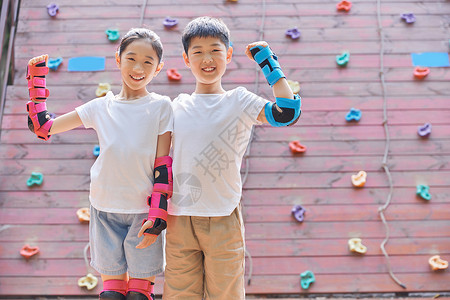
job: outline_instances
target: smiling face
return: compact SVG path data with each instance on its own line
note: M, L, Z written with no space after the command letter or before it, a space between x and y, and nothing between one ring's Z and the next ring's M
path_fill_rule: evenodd
M123 85L122 90L125 95L130 95L131 97L144 96L148 93L146 87L155 76L159 73L163 66L163 63L159 63L158 55L149 42L143 39L139 39L130 43L120 55L116 54L116 58L117 64L120 69L122 78Z
M226 70L226 66L231 60L233 50L229 46L228 51L219 38L211 37L194 37L190 42L188 53L182 53L186 64L191 70L196 79L196 93L222 93L223 89L221 85L221 79Z

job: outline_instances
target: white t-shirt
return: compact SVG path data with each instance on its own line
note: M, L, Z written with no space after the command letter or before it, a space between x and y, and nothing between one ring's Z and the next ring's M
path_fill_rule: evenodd
M237 206L241 198L242 186L240 171L242 159L248 144L253 124L258 124L257 118L260 112L268 101L250 92L243 87L239 87L222 94L180 94L172 103L174 113L173 160L174 192L168 208L169 214L174 215L203 216L229 216Z
M131 214L148 212L147 196L151 194L153 186L153 170L158 136L169 131L173 131L173 114L169 97L152 93L136 100L124 101L117 100L111 91L106 96L92 100L76 108L77 112L85 127L94 129L97 133L99 141L100 153L91 169L90 201L92 206L98 210L115 213L127 213Z

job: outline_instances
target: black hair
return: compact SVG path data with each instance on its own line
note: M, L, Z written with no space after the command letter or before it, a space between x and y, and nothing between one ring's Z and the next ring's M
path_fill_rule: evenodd
M228 50L230 43L230 32L228 28L224 22L220 19L205 16L203 17L199 17L193 20L187 24L183 32L182 37L182 41L184 50L187 55L189 47L192 39L196 37L202 38L207 37L212 37L219 38L226 48Z
M157 55L159 60L158 64L162 61L163 55L163 47L159 36L153 31L146 28L132 28L125 34L121 40L120 44L118 48L118 52L119 56L124 52L128 45L134 41L142 39L147 40L151 44Z

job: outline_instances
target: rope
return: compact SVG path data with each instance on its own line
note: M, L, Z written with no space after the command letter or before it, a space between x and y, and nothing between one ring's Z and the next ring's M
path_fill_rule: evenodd
M88 242L85 247L83 252L84 256L85 264L86 264L87 274L92 273L90 267L88 259L88 255L87 252L90 247L90 246L89 242Z
M380 14L381 8L380 0L377 0L377 16L378 30L380 37L380 70L379 75L382 88L383 106L383 120L382 124L384 128L385 134L385 147L383 159L382 166L388 178L389 186L389 192L385 204L378 208L378 212L384 225L386 234L385 233L385 238L382 242L380 246L381 250L385 257L388 270L391 277L395 282L403 288L406 289L406 287L395 275L392 270L389 257L385 247L389 239L390 233L388 224L384 215L384 212L388 207L391 201L394 187L392 177L387 163L389 150L390 146L390 137L389 132L387 112L386 85L384 75L384 65L383 61L384 55L384 42L385 38L382 25L381 18Z
M245 166L244 175L242 181L242 186L244 186L248 176L249 166L249 162L248 158L250 154L251 146L252 142L254 138L254 131L252 126L249 142L243 158L245 162ZM262 15L261 22L259 30L259 39L260 41L264 39L264 30L266 14L266 1L262 0ZM247 284L250 285L252 276L253 268L253 264L251 255L249 251L245 247L245 253L249 260L249 272ZM259 94L259 76L260 68L257 64L255 67L255 94ZM241 202L243 201L243 197L241 194Z
M144 18L145 14L145 10L147 5L147 0L143 0L143 4L141 10L140 24L140 27L144 26L143 25Z

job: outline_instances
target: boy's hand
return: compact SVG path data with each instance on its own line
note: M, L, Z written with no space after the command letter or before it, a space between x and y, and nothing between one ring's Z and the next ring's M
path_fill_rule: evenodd
M258 41L256 42L255 42L248 44L246 48L245 53L250 60L254 61L253 57L250 51L250 49L254 47L259 45L263 47L265 47L269 46L267 42L265 41Z
M146 234L144 235L144 231L149 228L152 227L154 221L148 220L142 226L138 234L138 238L139 238L143 235L145 236L144 237L142 241L136 246L136 248L141 249L143 249L149 246L155 242L157 238L157 236L155 235Z

